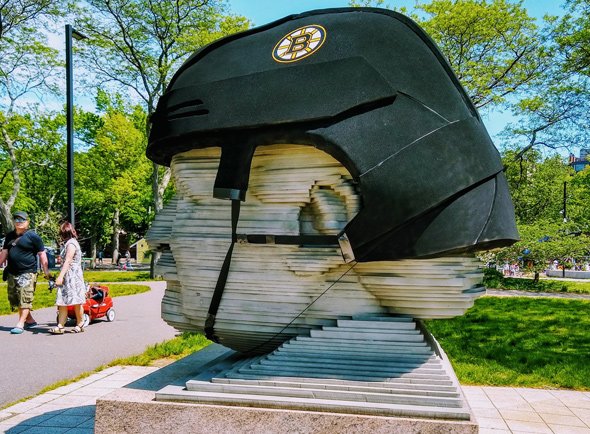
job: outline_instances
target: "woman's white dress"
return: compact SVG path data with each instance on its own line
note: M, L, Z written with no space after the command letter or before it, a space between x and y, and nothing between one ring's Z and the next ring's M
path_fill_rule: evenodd
M63 285L57 288L57 292L56 305L61 306L67 306L85 303L86 286L84 282L81 262L82 258L81 249L77 240L73 238L66 242L60 254L62 261L62 265L64 262L68 246L72 244L75 248L75 253L70 266L69 270L65 273L64 278Z

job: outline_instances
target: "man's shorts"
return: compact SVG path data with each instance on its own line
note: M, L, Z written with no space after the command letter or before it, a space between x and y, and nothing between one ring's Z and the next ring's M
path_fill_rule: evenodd
M36 273L25 273L15 276L9 273L7 281L8 288L7 289L9 302L12 309L21 308L25 308L32 309L32 304L33 302L37 276Z

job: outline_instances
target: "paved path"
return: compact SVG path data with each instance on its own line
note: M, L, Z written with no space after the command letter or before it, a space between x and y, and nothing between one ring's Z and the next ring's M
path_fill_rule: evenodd
M580 392L564 390L546 390L525 388L464 386L463 390L480 426L480 434L540 433L555 434L590 434L590 392ZM150 380L136 382L142 377L149 378L160 373L157 368L151 367L117 366L94 374L78 382L51 391L8 408L0 412L0 432L32 434L59 433L82 434L93 434L96 399L105 395L116 389L133 382L129 387L136 388L139 383L150 384ZM176 363L190 364L196 353ZM272 427L266 432L279 433L280 429ZM197 427L190 427L192 432L201 432ZM171 365L163 370L172 369ZM158 390L149 388L145 390Z
M556 298L573 299L590 300L590 294L563 293L559 292L535 292L531 291L509 290L505 290L487 289L485 294L492 296L506 296L533 297L543 297Z
M114 298L114 307L117 316L113 323L99 318L81 334L67 333L55 336L48 333L50 327L55 326L56 316L56 307L45 308L33 311L39 326L20 335L12 335L8 332L15 324L16 314L0 316L0 407L9 403L37 393L44 387L65 379L69 379L93 370L116 359L142 353L148 345L154 344L175 337L176 331L162 320L160 303L165 289L165 282L134 282L138 284L149 284L152 290L142 294Z

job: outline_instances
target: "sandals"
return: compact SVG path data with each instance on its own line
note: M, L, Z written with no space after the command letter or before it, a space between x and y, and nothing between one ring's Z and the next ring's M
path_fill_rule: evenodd
M80 325L76 325L72 330L71 332L74 333L80 333L84 332L84 327Z
M49 333L56 335L60 334L64 334L64 327L57 326L49 329Z

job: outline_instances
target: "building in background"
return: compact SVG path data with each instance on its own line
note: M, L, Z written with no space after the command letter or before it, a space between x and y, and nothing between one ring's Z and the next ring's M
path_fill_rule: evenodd
M590 159L589 161L590 153L590 149L584 148L580 150L579 157L575 157L574 154L570 154L569 159L569 165L573 167L576 173L582 170L587 166L590 165Z

